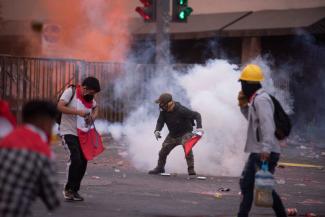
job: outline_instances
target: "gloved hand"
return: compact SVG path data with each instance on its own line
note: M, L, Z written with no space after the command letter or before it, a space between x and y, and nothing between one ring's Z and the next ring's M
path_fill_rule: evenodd
M197 128L197 129L193 131L193 134L197 134L202 136L204 134L204 130L201 128Z
M160 131L155 131L154 134L158 142L159 137L160 139L161 137Z
M240 91L238 95L238 105L242 108L246 107L247 105L248 107L248 100L246 96L244 95L243 91Z

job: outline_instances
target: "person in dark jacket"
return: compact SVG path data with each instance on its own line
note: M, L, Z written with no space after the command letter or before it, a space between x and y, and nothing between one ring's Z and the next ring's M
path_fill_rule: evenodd
M183 145L187 140L191 138L193 134L192 131L193 131L194 119L196 122L197 130L202 131L202 124L201 117L200 113L193 111L185 107L178 102L173 101L171 94L167 93L163 93L155 102L159 105L161 111L159 115L154 133L157 140L161 137L160 132L166 122L169 132L162 145L162 147L159 153L159 157L157 167L149 171L149 174L158 174L166 172L164 168L165 166L167 157L170 152L178 145ZM194 157L192 151L186 158L187 163L188 167L188 175L196 175L194 168Z

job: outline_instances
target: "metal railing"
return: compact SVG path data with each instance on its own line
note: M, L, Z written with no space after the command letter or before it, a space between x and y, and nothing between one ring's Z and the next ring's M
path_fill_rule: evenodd
M79 84L84 77L91 75L97 77L103 87L109 87L103 89L96 99L99 105L99 113L100 117L112 122L119 122L123 121L125 111L124 104L121 100L113 98L113 89L110 84L117 78L119 74L123 73L123 64L117 63L95 62L89 62L81 60L65 59L38 58L28 57L17 57L4 55L0 55L0 98L7 100L10 104L13 111L20 121L22 105L28 100L36 98L47 99L56 102L59 94L63 91L68 84ZM100 101L110 101L109 106L104 106Z

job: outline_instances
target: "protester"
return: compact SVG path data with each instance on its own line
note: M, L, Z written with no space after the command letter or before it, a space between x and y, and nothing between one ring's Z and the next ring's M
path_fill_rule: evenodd
M49 210L53 210L59 206L59 200L56 191L57 184L53 167L51 160L50 142L49 140L57 112L56 106L50 102L37 100L33 100L24 105L22 113L23 125L15 129L0 142L0 217L23 217L31 216L31 207L32 203L37 197L41 198Z
M280 149L279 142L275 136L274 107L272 100L267 92L262 87L260 82L264 80L264 75L259 65L249 64L243 70L241 74L240 79L242 89L238 96L239 105L242 113L248 122L247 138L245 148L245 152L250 153L240 179L240 186L242 195L242 199L237 217L247 217L251 208L253 200L255 175L257 171L257 169L261 167L262 162L267 161L269 171L274 174L275 168L280 157ZM273 190L272 194L273 200L273 208L277 217L282 217L286 216L285 208L278 194Z
M60 132L64 146L68 152L70 159L68 165L68 179L63 191L64 197L67 201L83 201L84 199L78 192L87 167L87 162L99 154L103 151L103 145L100 137L94 127L94 120L96 119L98 112L97 104L94 98L97 93L100 92L100 85L98 80L93 77L86 77L83 81L81 86L71 86L64 91L57 105L59 110L62 114L60 126ZM95 140L96 144L92 144Z
M159 153L159 157L157 167L149 171L149 174L157 174L165 172L165 166L167 157L170 152L178 145L182 145L193 136L193 130L194 120L196 121L197 129L202 131L201 116L198 112L192 111L184 106L177 102L173 101L171 94L167 93L163 93L155 102L159 105L161 111L159 115L154 133L157 140L161 137L160 132L166 122L169 132L162 145L162 147ZM191 150L189 154L186 158L187 163L188 167L188 175L196 175L194 168L194 158L193 153Z

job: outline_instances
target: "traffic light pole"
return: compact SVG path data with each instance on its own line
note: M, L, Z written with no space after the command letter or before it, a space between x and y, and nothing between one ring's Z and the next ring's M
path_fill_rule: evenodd
M170 17L169 13L170 5L170 1L168 0L157 0L156 9L157 14L156 27L156 57L155 61L157 65L165 65L169 64L170 60L170 50L169 29Z

